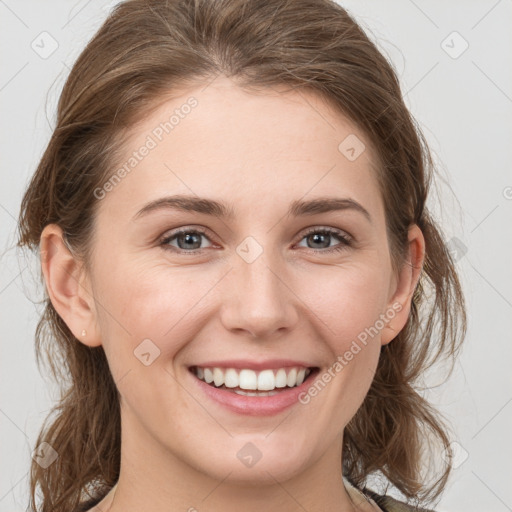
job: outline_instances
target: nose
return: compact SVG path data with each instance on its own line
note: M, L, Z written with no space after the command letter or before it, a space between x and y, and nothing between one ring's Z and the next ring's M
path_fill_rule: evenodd
M291 283L287 282L286 273L274 263L267 264L266 259L261 256L253 262L249 263L240 258L235 263L224 284L226 290L221 311L221 322L227 330L243 332L250 336L261 340L284 333L289 330L293 329L299 319L298 306L300 302L293 292Z

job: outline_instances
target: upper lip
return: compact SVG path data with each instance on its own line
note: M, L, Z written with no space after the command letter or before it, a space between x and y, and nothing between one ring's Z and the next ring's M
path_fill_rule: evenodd
M276 359L260 361L236 359L238 360L207 361L193 365L191 367L213 368L215 367L220 368L251 369L257 371L268 369L276 369L290 367L295 367L314 368L315 366L306 362L288 359Z

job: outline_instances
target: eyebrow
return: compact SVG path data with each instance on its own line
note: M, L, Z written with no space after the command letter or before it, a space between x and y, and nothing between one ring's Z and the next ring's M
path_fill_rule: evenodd
M136 220L153 212L165 209L172 209L189 212L195 212L210 215L224 219L232 219L236 216L233 208L225 203L209 199L192 196L182 195L176 195L159 198L148 203L134 215L133 220ZM295 216L305 216L336 211L351 210L356 211L364 215L367 220L371 223L373 222L369 213L361 204L350 198L322 197L306 201L298 200L292 202L288 211L288 215Z

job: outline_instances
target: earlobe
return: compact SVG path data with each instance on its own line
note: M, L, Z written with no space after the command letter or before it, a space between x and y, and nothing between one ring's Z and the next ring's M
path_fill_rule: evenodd
M391 292L391 297L388 303L386 313L389 313L390 320L381 332L381 344L384 345L392 341L404 327L410 314L413 295L419 280L422 271L425 255L425 241L421 229L415 224L409 228L408 239L408 253L407 258L403 265L397 278L395 287Z
M82 264L71 252L64 241L62 229L57 224L52 224L45 227L41 235L40 244L41 266L48 294L54 308L78 340L91 347L101 345L101 340L96 325L96 313L94 307L94 301L90 291L86 289L84 276L82 274Z

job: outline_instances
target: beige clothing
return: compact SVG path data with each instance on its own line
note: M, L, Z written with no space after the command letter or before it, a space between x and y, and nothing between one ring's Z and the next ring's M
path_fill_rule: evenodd
M367 511L384 512L436 512L432 510L416 507L405 503L386 495L380 495L365 488L364 492L352 485L346 477L342 478L348 493L357 506L365 500L368 504Z

